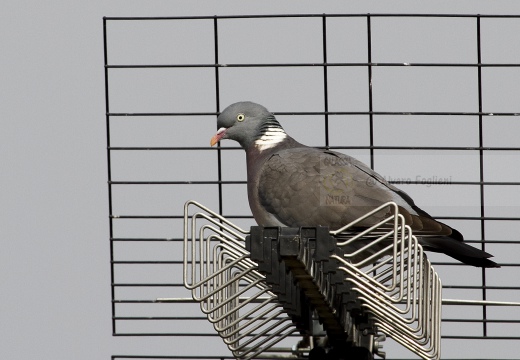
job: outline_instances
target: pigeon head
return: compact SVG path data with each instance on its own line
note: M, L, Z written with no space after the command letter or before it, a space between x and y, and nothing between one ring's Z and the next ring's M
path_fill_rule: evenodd
M210 141L211 147L219 141L223 139L230 139L236 141L246 150L256 146L260 151L273 146L282 141L287 135L272 113L270 113L264 106L251 102L237 102L227 107L217 118L217 132Z

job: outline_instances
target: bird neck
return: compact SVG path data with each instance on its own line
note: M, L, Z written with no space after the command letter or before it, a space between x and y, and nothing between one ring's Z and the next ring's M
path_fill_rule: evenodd
M259 129L258 134L254 142L254 146L257 150L261 152L268 149L272 148L276 146L282 142L288 137L286 133L274 116L270 116L267 120L263 122Z

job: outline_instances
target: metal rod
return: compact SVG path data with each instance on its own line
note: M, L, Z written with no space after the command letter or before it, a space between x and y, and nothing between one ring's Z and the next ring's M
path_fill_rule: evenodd
M323 58L323 71L324 103L324 108L325 116L324 114L325 138L325 147L328 148L329 144L329 126L328 103L328 80L327 47L327 41L326 20L327 18L324 13L322 20L322 36Z
M445 305L467 305L490 306L520 306L520 302L493 301L487 300L471 300L451 299L442 299L442 304ZM487 321L486 317L482 320Z
M480 198L480 214L483 219L485 216L485 189L483 184L484 182L484 154L483 150L479 150L479 179L481 183L479 190ZM478 77L478 110L480 114L483 108L482 99L482 67L477 67ZM477 62L481 64L481 26L480 17L477 17L476 21L477 29ZM481 268L482 293L482 297L484 301L487 299L486 282L486 268ZM485 240L486 236L485 229L485 221L481 220L480 224L481 240L482 238L481 249L485 252ZM483 147L483 119L482 115L479 115L479 130L478 134L479 138L479 147ZM486 306L482 306L483 319L487 320L487 310ZM483 332L484 336L487 336L487 323L483 321Z
M368 65L368 85L369 117L369 133L370 155L370 165L371 169L374 169L374 164L375 162L373 145L374 147L374 137L373 104L373 94L372 83L373 77L372 70L372 66ZM372 46L371 23L371 18L370 14L366 17L367 23L366 22L367 29L367 61L370 65L372 62Z
M223 210L223 189L221 181L222 181L222 155L220 141L217 145L217 177L219 182L218 185L218 195L219 213L222 214ZM220 86L219 67L215 67L215 99L216 113L219 114L220 112ZM213 20L214 40L214 58L215 64L219 64L218 29L218 20L216 15Z
M108 69L107 67L108 61L108 54L107 35L106 18L103 18L103 38L104 58L105 96L105 107L107 150L107 166L108 188L109 224L109 239L113 239L113 220L112 216L113 212L112 199L112 187L111 183L112 178L111 171L111 151L109 150L111 142L110 135L110 122L109 91ZM115 315L115 305L113 302L111 307L112 315L112 333L116 334L116 323L114 319ZM110 276L112 285L115 281L114 264L110 263ZM110 260L113 261L114 257L113 241L109 240L110 246ZM111 287L111 298L115 299L115 291L114 287Z
M520 147L488 147L444 146L435 147L431 146L379 146L373 145L375 146L329 146L328 149L364 149L387 150L422 150L449 151L453 150L460 151L473 151L477 150L494 151L520 151ZM215 151L218 149L211 147L147 147L149 146L141 147L109 147L109 150L114 151L149 151L153 150L157 151L168 150L182 150L189 151L196 150ZM238 151L243 149L238 147L224 147L219 150L229 150ZM320 149L324 147L316 147Z
M345 63L341 62L331 63L321 62L305 63L306 62L298 63L231 63L223 64L219 63L209 64L127 64L107 64L107 68L133 69L152 68L219 68L223 67L228 68L267 67L271 68L274 67L456 67L454 68L463 67L520 67L520 64L516 63L429 63L425 63L421 62L413 63L385 62L370 62L352 63Z
M210 20L215 18L222 19L241 19L264 18L309 18L322 17L323 14L260 14L256 15L230 15L208 16L175 16L153 17L106 17L107 20L123 21L128 20L132 21L135 20L187 20ZM486 18L520 18L520 15L512 14L489 14L485 15L475 14L421 14L399 13L388 14L378 13L370 13L370 17L390 17L394 18L405 17L446 18L473 18L477 17ZM366 17L367 13L357 13L355 14L326 14L327 17L334 18L343 17L347 18L352 17Z
M327 115L397 115L410 116L414 115L435 116L480 116L520 116L520 112L459 112L453 111L449 112L443 111L374 111L329 111ZM211 116L218 115L218 113L207 113L193 112L189 113L183 112L134 112L122 113L108 113L109 116L131 117L132 116ZM321 111L308 111L306 112L296 111L284 112L272 112L276 115L298 115L302 116L309 115L325 115L325 112Z

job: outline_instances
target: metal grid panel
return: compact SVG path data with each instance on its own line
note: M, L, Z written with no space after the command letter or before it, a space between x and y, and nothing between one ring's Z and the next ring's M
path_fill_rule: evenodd
M444 297L489 300L518 300L520 285L515 275L520 265L514 255L520 244L516 239L519 222L518 170L512 165L518 163L518 98L520 79L520 51L515 41L502 41L519 32L520 16L350 14L346 15L297 15L166 18L104 18L105 62L113 327L114 335L147 336L217 336L182 288L182 204L189 199L196 199L244 227L253 224L247 208L242 150L227 142L215 150L206 145L215 127L215 116L228 103L249 98L264 104L280 118L287 131L306 144L345 151L367 163L414 197L419 205L436 217L445 220L465 233L467 241L494 254L503 269L477 270L447 261L445 257L430 256L444 283ZM443 338L459 340L519 340L520 316L517 308L448 305L443 308ZM178 297L176 306L155 301L161 297ZM185 324L201 320L194 332L186 331ZM153 41L163 35L167 41Z

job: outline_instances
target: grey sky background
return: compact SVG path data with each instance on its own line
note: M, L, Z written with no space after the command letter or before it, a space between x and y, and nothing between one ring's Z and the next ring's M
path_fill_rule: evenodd
M102 16L159 16L300 13L444 13L520 14L520 3L516 1L285 1L153 1L92 1L86 2L52 1L45 3L33 1L6 1L0 12L0 118L0 212L0 359L107 359L113 354L193 354L187 344L197 345L196 352L208 354L228 354L222 343L201 339L161 337L111 337L110 281L102 21ZM205 75L173 79L162 76L129 79L128 71L114 74L112 111L215 110L207 99L214 97L212 93L202 94L196 85ZM226 75L223 68L221 106L248 97L263 104L273 111L322 111L322 89L291 95L291 87L304 88L296 72L285 73L275 85L288 89L284 98L269 93L268 88L248 86L250 79L263 76L260 69L252 75L246 71ZM461 72L435 77L430 91L440 99L435 105L414 94L412 85L422 73L407 75L397 69L376 75L381 83L404 82L398 89L412 99L410 111L475 111L475 77ZM151 131L140 123L112 123L120 136L112 145L146 145L150 144L206 146L215 129L215 123L201 118L194 133L192 125L169 128L167 122ZM376 169L384 175L399 177L414 177L418 174L456 175L458 180L478 180L477 155L460 158L460 152L444 158L448 166L421 168L425 155L429 165L435 162L435 153L408 156L405 167L396 172L396 153L379 154L388 161L375 162ZM394 44L382 41L373 56L385 61L460 61L475 62L473 50L463 48L474 39L463 25L457 35L462 37L451 44L437 44L439 51L421 50L389 55ZM424 207L434 214L475 214L478 202L462 206L445 205L448 199L458 204L479 198L470 190L429 188L419 191L403 186ZM150 166L145 169L157 179L187 179L184 175L156 164L179 161L175 154L152 154L163 158L150 160L146 154L131 154L131 159L117 153L114 157L114 178L142 180L147 178L131 165ZM375 134L377 143L388 145L437 144L434 138L439 124L431 124L428 131L414 129L412 120L394 118L393 125L376 118L380 132ZM485 74L489 89L510 89L485 95L490 101L490 111L518 111L518 76L496 69ZM453 342L447 341L442 350L446 357L492 357L517 358L517 343L504 341L471 343L471 348L458 350ZM366 145L366 123L363 118L350 119L349 128L340 117L331 119L331 145ZM180 198L168 202L160 193L157 200L148 203L123 192L115 194L121 207L113 212L155 213L183 207ZM511 47L491 41L502 36L490 21L486 29L489 39L485 62L518 62L518 33L503 33L511 38ZM226 61L226 54L235 61L250 61L252 48L247 39L255 33L245 21L241 32L221 27L223 36L236 37L236 46L230 40L221 50L221 63ZM486 167L486 180L518 181L518 155L492 153ZM516 117L497 122L486 121L487 146L518 146ZM324 139L314 137L323 130L315 118L302 119L312 131L301 131L301 124L292 117L279 117L288 132L309 145L322 146ZM451 131L447 143L476 146L474 121L463 118L458 122L447 122L441 126ZM519 192L507 195L499 189L490 189L497 192L489 199L489 215L518 214ZM338 70L335 85L355 99L360 87L366 87L366 80L347 68ZM189 154L202 168L189 175L195 180L215 179L216 166L214 152ZM178 95L187 101L174 104L162 93L151 95L145 91L150 82L166 87L170 81L184 81L189 85ZM230 150L222 165L229 181L245 179L244 154ZM391 90L374 94L375 110L402 110L400 92ZM515 239L519 225L488 224L487 231L500 233L503 238ZM518 278L509 268L490 275L490 281L518 284ZM516 262L514 248L487 248L502 262ZM229 214L249 212L246 202L228 201L223 209ZM478 238L478 232L469 224L460 221L453 223L469 238ZM285 48L286 61L300 61L298 43ZM143 29L136 32L135 40L152 48L158 39L146 37ZM478 270L461 268L459 276L470 282L480 275ZM204 29L192 28L193 33L201 32L201 40L190 44L204 53ZM236 186L227 196L245 199L245 187ZM215 193L204 194L204 203L216 210ZM342 100L331 95L330 109L344 108ZM349 105L352 109L367 110L361 97ZM439 92L435 84L452 82L448 93ZM182 197L202 200L199 192L187 192ZM388 138L396 124L407 130ZM367 162L366 151L348 152ZM386 24L382 21L375 25L375 32L384 33ZM129 56L131 49L119 48L122 60ZM408 36L406 28L393 30L401 36ZM444 53L457 54L455 59L442 59ZM493 48L499 49L502 57L493 59ZM311 49L308 55L311 60L321 49ZM353 55L332 52L331 58ZM158 228L157 237L171 230ZM311 37L317 35L309 29L301 28ZM182 311L198 313L198 306ZM352 47L363 46L352 38ZM307 81L320 81L319 74ZM142 58L143 63L160 61ZM404 351L397 356L412 357ZM518 309L509 311L518 318ZM385 346L392 359L395 353ZM464 297L460 293L448 297ZM212 331L208 324L203 331Z

